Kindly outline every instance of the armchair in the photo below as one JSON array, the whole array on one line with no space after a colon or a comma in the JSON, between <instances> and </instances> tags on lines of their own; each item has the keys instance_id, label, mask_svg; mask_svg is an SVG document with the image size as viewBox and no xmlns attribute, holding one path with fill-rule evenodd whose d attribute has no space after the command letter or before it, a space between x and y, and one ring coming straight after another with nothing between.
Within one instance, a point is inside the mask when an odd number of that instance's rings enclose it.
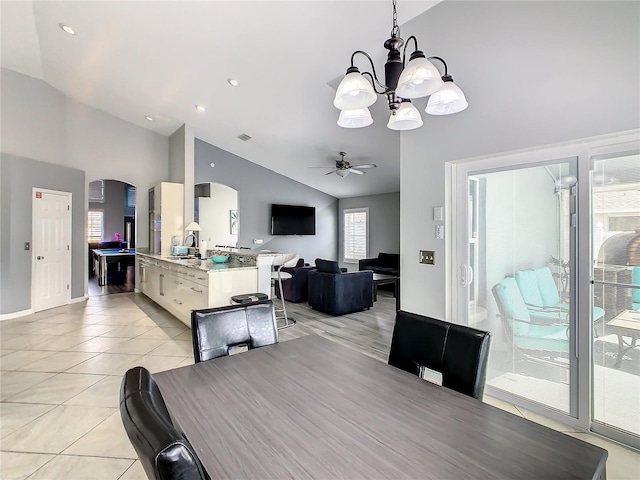
<instances>
[{"instance_id":1,"label":"armchair","mask_svg":"<svg viewBox=\"0 0 640 480\"><path fill-rule=\"evenodd\" d=\"M289 302L298 303L307 301L308 295L308 275L309 271L315 268L304 263L304 259L300 258L296 266L291 268L283 267L282 272L289 273L292 277L285 282L283 282L284 299ZM276 282L275 291L277 298L281 298L280 286Z\"/></svg>"},{"instance_id":2,"label":"armchair","mask_svg":"<svg viewBox=\"0 0 640 480\"><path fill-rule=\"evenodd\" d=\"M308 303L313 309L336 316L362 310L373 307L373 271L341 272L337 262L320 259L316 259L316 269L308 272Z\"/></svg>"}]
</instances>

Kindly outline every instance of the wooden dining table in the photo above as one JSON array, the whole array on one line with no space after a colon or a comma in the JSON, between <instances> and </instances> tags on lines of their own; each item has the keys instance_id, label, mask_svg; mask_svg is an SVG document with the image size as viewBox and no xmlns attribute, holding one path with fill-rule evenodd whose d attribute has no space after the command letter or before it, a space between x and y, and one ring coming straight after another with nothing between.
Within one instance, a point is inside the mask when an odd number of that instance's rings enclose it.
<instances>
[{"instance_id":1,"label":"wooden dining table","mask_svg":"<svg viewBox=\"0 0 640 480\"><path fill-rule=\"evenodd\" d=\"M248 479L310 478L391 479L605 479L607 451L593 445L514 415L449 389L433 384L323 337L311 335L234 355L154 374L173 421L186 435L211 478Z\"/></svg>"}]
</instances>

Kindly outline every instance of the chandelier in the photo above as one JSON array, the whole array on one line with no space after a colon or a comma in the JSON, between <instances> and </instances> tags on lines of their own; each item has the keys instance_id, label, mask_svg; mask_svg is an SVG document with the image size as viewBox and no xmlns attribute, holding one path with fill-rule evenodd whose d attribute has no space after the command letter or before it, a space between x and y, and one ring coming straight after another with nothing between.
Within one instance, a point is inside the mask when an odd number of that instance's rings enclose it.
<instances>
[{"instance_id":1,"label":"chandelier","mask_svg":"<svg viewBox=\"0 0 640 480\"><path fill-rule=\"evenodd\" d=\"M410 130L418 128L424 124L417 108L411 103L412 99L430 96L425 112L432 115L447 115L463 111L468 105L464 94L448 73L446 61L436 56L426 57L418 47L417 39L413 36L409 37L406 43L399 35L399 28L397 23L396 0L393 0L393 25L390 38L385 41L384 46L389 51L385 68L385 85L379 81L373 61L365 51L357 50L351 55L351 64L337 89L333 105L341 110L337 124L345 128L361 128L372 124L373 120L368 107L375 103L378 94L386 96L391 113L387 127L393 130ZM372 73L367 71L361 73L354 63L356 54L364 55L371 64ZM406 47L413 40L415 48L405 68ZM440 76L440 72L430 60L436 60L444 66L444 75ZM402 55L400 51L404 44Z\"/></svg>"}]
</instances>

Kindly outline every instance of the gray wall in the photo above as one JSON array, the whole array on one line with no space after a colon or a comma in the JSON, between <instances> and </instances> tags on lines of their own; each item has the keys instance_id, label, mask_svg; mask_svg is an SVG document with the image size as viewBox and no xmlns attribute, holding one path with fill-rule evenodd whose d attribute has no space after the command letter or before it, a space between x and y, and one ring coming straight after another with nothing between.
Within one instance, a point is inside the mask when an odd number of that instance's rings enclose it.
<instances>
[{"instance_id":1,"label":"gray wall","mask_svg":"<svg viewBox=\"0 0 640 480\"><path fill-rule=\"evenodd\" d=\"M425 116L425 125L417 131L401 132L401 269L403 273L402 308L438 318L446 318L446 262L441 261L432 266L419 264L417 256L420 249L436 250L436 259L445 259L445 242L433 239L435 226L430 213L434 206L445 205L445 162L633 129L640 127L640 2L461 2L441 3L403 26L403 35L416 35L426 55L441 55L448 62L449 72L466 94L470 106L466 111L447 117ZM425 99L417 102L418 108L424 108Z\"/></svg>"},{"instance_id":2,"label":"gray wall","mask_svg":"<svg viewBox=\"0 0 640 480\"><path fill-rule=\"evenodd\" d=\"M361 208L369 207L369 257L376 257L380 252L391 253L400 253L400 192L384 194L340 199L338 204L339 218L339 236L338 240L339 250L339 261L341 266L346 268L350 271L358 270L357 264L343 262L343 246L344 240L343 223L344 209Z\"/></svg>"},{"instance_id":3,"label":"gray wall","mask_svg":"<svg viewBox=\"0 0 640 480\"><path fill-rule=\"evenodd\" d=\"M124 219L126 203L126 193L125 184L119 181L104 180L104 203L93 202L89 202L89 210L101 210L104 212L103 221L103 241L111 241L115 240L114 236L116 232L120 233L122 241L125 237L124 230Z\"/></svg>"},{"instance_id":4,"label":"gray wall","mask_svg":"<svg viewBox=\"0 0 640 480\"><path fill-rule=\"evenodd\" d=\"M0 154L0 198L1 202L0 213L0 315L31 309L31 294L32 252L24 250L24 242L32 242L32 188L35 187L72 193L72 225L84 225L86 204L85 195L85 173L80 170L5 154ZM71 299L84 296L85 234L84 228L72 228Z\"/></svg>"},{"instance_id":5,"label":"gray wall","mask_svg":"<svg viewBox=\"0 0 640 480\"><path fill-rule=\"evenodd\" d=\"M148 188L168 179L168 138L164 136L120 119L102 111L68 98L45 82L7 69L0 69L1 75L0 89L1 95L1 148L4 153L79 169L86 172L86 182L102 179L118 180L137 186L137 211L146 213L137 216L137 245L141 247L148 246ZM84 217L82 222L74 227L85 231Z\"/></svg>"},{"instance_id":6,"label":"gray wall","mask_svg":"<svg viewBox=\"0 0 640 480\"><path fill-rule=\"evenodd\" d=\"M237 190L240 223L239 230L239 245L249 247L255 250L267 249L273 251L297 253L309 263L313 263L316 257L337 260L338 256L337 241L338 217L338 203L337 199L200 140L195 140L195 183L216 182L224 184ZM316 206L316 236L270 236L270 211L271 203ZM253 239L264 239L264 245L253 245ZM209 165L215 163L214 169Z\"/></svg>"}]
</instances>

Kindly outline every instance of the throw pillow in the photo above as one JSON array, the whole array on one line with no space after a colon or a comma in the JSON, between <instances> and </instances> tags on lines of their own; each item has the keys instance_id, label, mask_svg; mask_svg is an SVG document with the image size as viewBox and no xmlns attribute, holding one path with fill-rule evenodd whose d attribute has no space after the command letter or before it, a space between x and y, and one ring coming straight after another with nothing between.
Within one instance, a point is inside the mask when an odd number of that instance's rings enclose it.
<instances>
[{"instance_id":1,"label":"throw pillow","mask_svg":"<svg viewBox=\"0 0 640 480\"><path fill-rule=\"evenodd\" d=\"M340 274L341 272L338 262L336 261L325 260L317 258L315 261L317 271L320 272L335 274Z\"/></svg>"}]
</instances>

